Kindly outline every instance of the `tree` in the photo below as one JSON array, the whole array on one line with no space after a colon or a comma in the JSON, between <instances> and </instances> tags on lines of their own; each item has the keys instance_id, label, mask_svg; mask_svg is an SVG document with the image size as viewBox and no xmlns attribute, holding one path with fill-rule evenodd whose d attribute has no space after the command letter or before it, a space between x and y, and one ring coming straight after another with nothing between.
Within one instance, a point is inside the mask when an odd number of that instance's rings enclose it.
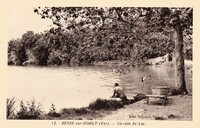
<instances>
[{"instance_id":1,"label":"tree","mask_svg":"<svg viewBox=\"0 0 200 128\"><path fill-rule=\"evenodd\" d=\"M181 94L188 94L188 92L186 88L185 77L184 57L183 50L183 36L184 26L187 29L191 27L192 25L192 20L191 22L192 17L192 12L192 8L190 8L183 11L182 12L183 15L179 15L179 13L177 12L173 15L170 21L174 29L174 32L175 48L176 66L175 67L176 82L175 83L177 90L179 90ZM184 20L186 19L190 19L188 21ZM187 17L191 17L191 18L189 18ZM187 31L186 29L185 31Z\"/></svg>"},{"instance_id":2,"label":"tree","mask_svg":"<svg viewBox=\"0 0 200 128\"><path fill-rule=\"evenodd\" d=\"M176 60L175 73L176 77L175 75L176 80L175 84L178 90L180 89L180 92L183 94L187 94L188 92L186 88L185 77L185 69L184 65L183 48L183 34L182 29L180 25L180 19L178 15L175 15L171 20L171 22L175 22L173 24L174 31L176 32L174 32L175 48L175 54Z\"/></svg>"},{"instance_id":3,"label":"tree","mask_svg":"<svg viewBox=\"0 0 200 128\"><path fill-rule=\"evenodd\" d=\"M21 43L22 43L26 50L27 49L34 47L37 40L37 35L35 35L33 31L27 31L26 33L22 35Z\"/></svg>"},{"instance_id":4,"label":"tree","mask_svg":"<svg viewBox=\"0 0 200 128\"><path fill-rule=\"evenodd\" d=\"M47 45L45 41L46 41L45 38L44 34L42 37L38 39L36 43L36 47L33 47L33 53L37 61L37 64L40 65L47 65L47 61L49 56L49 50Z\"/></svg>"},{"instance_id":5,"label":"tree","mask_svg":"<svg viewBox=\"0 0 200 128\"><path fill-rule=\"evenodd\" d=\"M9 46L8 47L8 62L9 60L8 64L22 65L23 62L27 60L27 57L25 48L23 44L22 44L20 39L16 39L18 40L12 40L8 42Z\"/></svg>"},{"instance_id":6,"label":"tree","mask_svg":"<svg viewBox=\"0 0 200 128\"><path fill-rule=\"evenodd\" d=\"M60 27L71 33L75 33L83 36L81 41L88 45L105 46L104 52L98 56L109 56L107 55L112 49L112 53L117 53L115 57L128 54L123 51L125 45L119 42L123 42L127 44L126 46L132 46L132 50L127 53L133 52L132 60L133 61L143 60L148 54L147 52L152 51L149 49L145 49L144 47L154 46L146 43L152 40L151 36L160 35L157 36L158 42L172 42L171 37L174 32L174 37L176 64L176 86L182 95L188 93L186 88L185 81L185 76L183 52L183 40L184 36L191 37L192 33L192 8L150 8L112 7L108 8L88 7L46 7L42 9L39 7L34 9L34 12L40 15L42 19L48 18L52 19L53 23L59 27ZM168 49L164 52L156 55L162 55L172 51L171 44L169 44ZM158 46L164 47L162 43L159 43ZM171 22L173 29L169 26ZM84 56L87 57L81 59L88 59L88 56ZM102 40L106 40L104 41L102 45ZM165 37L167 38L160 38ZM86 45L82 46L85 47Z\"/></svg>"}]
</instances>

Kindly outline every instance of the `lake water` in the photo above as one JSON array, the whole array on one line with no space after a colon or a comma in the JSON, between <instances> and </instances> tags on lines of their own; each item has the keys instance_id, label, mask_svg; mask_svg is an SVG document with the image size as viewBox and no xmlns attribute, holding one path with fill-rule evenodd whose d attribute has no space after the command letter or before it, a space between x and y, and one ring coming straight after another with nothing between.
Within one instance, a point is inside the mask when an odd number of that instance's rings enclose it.
<instances>
[{"instance_id":1,"label":"lake water","mask_svg":"<svg viewBox=\"0 0 200 128\"><path fill-rule=\"evenodd\" d=\"M17 99L17 108L21 100L25 101L29 101L34 98L36 102L40 102L42 105L44 111L48 111L53 103L58 111L62 108L68 108L75 107L75 108L88 106L88 104L98 98L104 98L108 99L112 95L113 91L114 83L118 82L124 89L128 97L132 97L133 94L142 92L147 94L151 94L151 86L157 85L165 83L170 87L174 86L174 68L168 67L163 68L162 66L149 66L142 70L137 69L132 69L124 74L114 73L112 68L99 66L75 67L69 67L65 66L57 67L23 67L9 66L8 69L9 72L8 77L9 78L7 90L8 98L16 97L14 98ZM187 87L190 93L192 90L192 75L190 71L186 71L186 79ZM140 78L144 76L148 77L147 78L144 84Z\"/></svg>"}]
</instances>

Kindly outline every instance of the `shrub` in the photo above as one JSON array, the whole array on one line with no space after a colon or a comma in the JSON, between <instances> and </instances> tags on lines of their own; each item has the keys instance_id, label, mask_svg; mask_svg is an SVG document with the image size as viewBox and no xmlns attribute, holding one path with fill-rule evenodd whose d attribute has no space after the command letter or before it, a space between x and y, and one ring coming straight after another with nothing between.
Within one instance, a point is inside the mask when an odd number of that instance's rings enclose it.
<instances>
[{"instance_id":1,"label":"shrub","mask_svg":"<svg viewBox=\"0 0 200 128\"><path fill-rule=\"evenodd\" d=\"M170 88L170 92L169 95L173 96L180 95L181 94L181 90L179 89L174 88Z\"/></svg>"},{"instance_id":2,"label":"shrub","mask_svg":"<svg viewBox=\"0 0 200 128\"><path fill-rule=\"evenodd\" d=\"M88 108L92 110L115 110L119 108L122 108L124 106L122 102L121 101L111 100L101 99L97 99L97 100L91 103L90 103Z\"/></svg>"},{"instance_id":3,"label":"shrub","mask_svg":"<svg viewBox=\"0 0 200 128\"><path fill-rule=\"evenodd\" d=\"M68 109L62 109L60 113L65 115L72 116L78 116L88 114L92 112L86 108L70 108Z\"/></svg>"},{"instance_id":4,"label":"shrub","mask_svg":"<svg viewBox=\"0 0 200 128\"><path fill-rule=\"evenodd\" d=\"M156 120L166 120L165 117L156 116L155 119Z\"/></svg>"},{"instance_id":5,"label":"shrub","mask_svg":"<svg viewBox=\"0 0 200 128\"><path fill-rule=\"evenodd\" d=\"M28 102L26 106L23 102L22 100L20 104L20 108L19 112L17 112L16 118L19 119L41 119L41 117L43 113L42 109L41 111L41 106L38 102L38 105L36 106L34 98L30 103Z\"/></svg>"},{"instance_id":6,"label":"shrub","mask_svg":"<svg viewBox=\"0 0 200 128\"><path fill-rule=\"evenodd\" d=\"M48 116L53 117L60 117L61 115L61 114L56 112L55 105L53 103L48 114Z\"/></svg>"},{"instance_id":7,"label":"shrub","mask_svg":"<svg viewBox=\"0 0 200 128\"><path fill-rule=\"evenodd\" d=\"M14 106L16 101L15 98L10 98L12 99L8 98L7 99L7 115L6 113L7 119L13 119L15 116L15 112L14 114L15 109Z\"/></svg>"},{"instance_id":8,"label":"shrub","mask_svg":"<svg viewBox=\"0 0 200 128\"><path fill-rule=\"evenodd\" d=\"M102 117L103 113L105 113L105 111L98 111L92 110L87 107L82 107L84 108L65 108L60 111L60 115L61 114L63 119L76 120L83 120L81 119L88 120L92 120L98 117Z\"/></svg>"}]
</instances>

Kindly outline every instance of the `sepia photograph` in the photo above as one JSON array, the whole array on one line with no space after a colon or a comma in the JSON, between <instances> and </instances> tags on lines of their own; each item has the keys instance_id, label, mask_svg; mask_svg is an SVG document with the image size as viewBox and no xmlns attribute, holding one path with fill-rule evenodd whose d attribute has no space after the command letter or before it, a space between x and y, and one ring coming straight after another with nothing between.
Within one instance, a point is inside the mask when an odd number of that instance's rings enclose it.
<instances>
[{"instance_id":1,"label":"sepia photograph","mask_svg":"<svg viewBox=\"0 0 200 128\"><path fill-rule=\"evenodd\" d=\"M118 7L114 6L110 7L93 6L89 7L83 6L31 6L19 8L11 8L8 14L9 40L7 43L7 64L8 78L6 94L6 120L107 120L138 120L181 121L193 121L193 7L128 7Z\"/></svg>"}]
</instances>

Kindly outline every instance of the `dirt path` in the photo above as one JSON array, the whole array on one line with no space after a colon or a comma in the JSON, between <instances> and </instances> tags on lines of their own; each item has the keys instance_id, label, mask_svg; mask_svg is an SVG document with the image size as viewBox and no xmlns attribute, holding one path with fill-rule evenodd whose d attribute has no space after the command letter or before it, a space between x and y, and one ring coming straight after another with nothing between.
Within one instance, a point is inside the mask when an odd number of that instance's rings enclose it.
<instances>
[{"instance_id":1,"label":"dirt path","mask_svg":"<svg viewBox=\"0 0 200 128\"><path fill-rule=\"evenodd\" d=\"M146 100L139 101L139 102L128 105L127 105L123 108L116 111L114 111L110 114L102 118L99 119L104 120L192 120L192 96L187 95L185 96L173 96L168 98L171 100L169 100L167 105L166 106L162 106L160 101L158 99L154 99L150 100L150 104L148 104L147 105Z\"/></svg>"}]
</instances>

